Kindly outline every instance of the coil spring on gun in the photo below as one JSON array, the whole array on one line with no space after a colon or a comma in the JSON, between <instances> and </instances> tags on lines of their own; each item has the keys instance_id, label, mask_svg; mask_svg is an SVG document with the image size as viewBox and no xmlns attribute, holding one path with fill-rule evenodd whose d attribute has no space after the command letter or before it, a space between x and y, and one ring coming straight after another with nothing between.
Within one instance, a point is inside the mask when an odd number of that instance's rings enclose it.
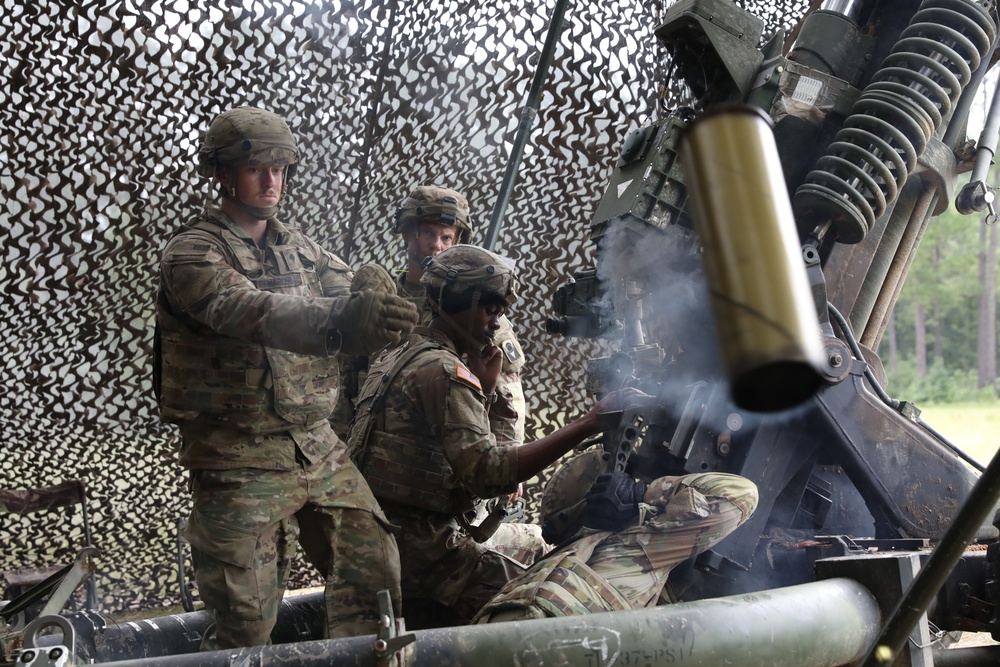
<instances>
[{"instance_id":1,"label":"coil spring on gun","mask_svg":"<svg viewBox=\"0 0 1000 667\"><path fill-rule=\"evenodd\" d=\"M795 194L794 201L797 217L811 217L819 223L830 221L840 243L858 243L897 196L908 175L913 171L920 156L988 51L996 35L997 26L985 8L969 0L925 0L854 106L844 125Z\"/></svg>"}]
</instances>

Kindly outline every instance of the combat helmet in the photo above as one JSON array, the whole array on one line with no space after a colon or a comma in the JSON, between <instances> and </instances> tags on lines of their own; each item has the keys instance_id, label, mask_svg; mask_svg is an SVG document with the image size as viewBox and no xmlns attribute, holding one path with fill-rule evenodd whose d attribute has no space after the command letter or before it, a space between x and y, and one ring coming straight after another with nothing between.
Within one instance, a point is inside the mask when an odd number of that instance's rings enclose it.
<instances>
[{"instance_id":1,"label":"combat helmet","mask_svg":"<svg viewBox=\"0 0 1000 667\"><path fill-rule=\"evenodd\" d=\"M295 139L285 120L272 112L252 107L239 107L225 112L216 117L205 134L198 155L198 173L209 178L215 175L218 167L233 166L244 164L267 166L287 166L282 197L294 172L294 165L299 161L299 153ZM265 217L273 216L278 207L259 208L242 205L250 212ZM235 200L233 193L224 191L222 195Z\"/></svg>"},{"instance_id":2,"label":"combat helmet","mask_svg":"<svg viewBox=\"0 0 1000 667\"><path fill-rule=\"evenodd\" d=\"M556 470L545 486L542 493L540 513L542 521L542 535L546 542L555 545L560 544L573 537L583 525L587 494L602 471L602 451L598 449L591 449L570 459Z\"/></svg>"},{"instance_id":3,"label":"combat helmet","mask_svg":"<svg viewBox=\"0 0 1000 667\"><path fill-rule=\"evenodd\" d=\"M456 227L459 231L457 240L461 244L467 244L470 240L472 229L469 216L469 206L466 198L455 190L435 185L422 185L415 188L402 202L395 215L394 233L403 234L413 225L424 222Z\"/></svg>"},{"instance_id":4,"label":"combat helmet","mask_svg":"<svg viewBox=\"0 0 1000 667\"><path fill-rule=\"evenodd\" d=\"M424 259L423 270L420 282L425 288L432 304L440 304L445 290L455 295L469 294L473 296L473 306L487 299L503 302L507 307L517 300L517 279L513 270L502 257L492 252L474 245L460 244L446 249L434 257Z\"/></svg>"}]
</instances>

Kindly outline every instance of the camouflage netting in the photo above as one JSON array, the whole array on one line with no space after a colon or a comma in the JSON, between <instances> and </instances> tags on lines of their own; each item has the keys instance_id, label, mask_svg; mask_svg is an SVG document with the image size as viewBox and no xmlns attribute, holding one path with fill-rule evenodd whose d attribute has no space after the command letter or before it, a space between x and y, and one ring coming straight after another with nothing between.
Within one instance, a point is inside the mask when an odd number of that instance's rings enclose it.
<instances>
[{"instance_id":1,"label":"camouflage netting","mask_svg":"<svg viewBox=\"0 0 1000 667\"><path fill-rule=\"evenodd\" d=\"M0 14L0 159L1 223L6 233L0 270L2 482L6 488L40 487L73 478L85 478L95 541L102 551L96 578L103 611L177 603L175 524L190 508L185 479L176 463L176 433L158 422L150 376L154 292L160 247L171 230L202 207L209 187L194 174L193 159L201 132L218 112L239 104L261 106L286 116L305 152L289 203L281 215L356 267L370 260L397 266L403 259L390 230L396 202L416 183L441 182L466 193L482 240L545 36L552 2L390 1L203 1L40 0L8 3ZM524 377L530 405L529 438L549 431L587 400L581 388L585 360L596 352L595 344L545 337L544 323L553 289L594 260L586 233L622 138L629 128L656 118L660 98L677 102L677 91L663 87L668 60L651 35L663 10L660 2L572 2L496 250L515 259L526 289L512 316L530 360ZM71 561L82 541L82 516L71 508L26 516L3 514L0 570ZM803 1L760 6L771 32L803 13ZM292 585L317 583L300 563Z\"/></svg>"}]
</instances>

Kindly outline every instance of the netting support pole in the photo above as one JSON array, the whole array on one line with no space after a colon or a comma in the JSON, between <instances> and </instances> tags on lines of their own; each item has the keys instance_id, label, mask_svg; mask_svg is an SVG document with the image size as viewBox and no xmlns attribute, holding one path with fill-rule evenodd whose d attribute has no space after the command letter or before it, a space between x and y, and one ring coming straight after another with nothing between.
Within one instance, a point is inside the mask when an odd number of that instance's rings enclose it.
<instances>
[{"instance_id":1,"label":"netting support pole","mask_svg":"<svg viewBox=\"0 0 1000 667\"><path fill-rule=\"evenodd\" d=\"M533 78L526 103L522 111L517 132L494 209L491 215L490 222L482 247L492 250L496 244L500 228L522 161L525 146L528 140L531 128L539 106L542 92L553 58L556 45L561 35L565 15L569 0L556 0L543 48Z\"/></svg>"}]
</instances>

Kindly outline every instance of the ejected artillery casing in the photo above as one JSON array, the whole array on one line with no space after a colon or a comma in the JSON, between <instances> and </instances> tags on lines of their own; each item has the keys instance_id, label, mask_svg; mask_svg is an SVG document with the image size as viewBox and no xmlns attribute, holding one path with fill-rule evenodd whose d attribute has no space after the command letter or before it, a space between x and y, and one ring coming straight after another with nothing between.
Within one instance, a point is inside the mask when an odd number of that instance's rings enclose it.
<instances>
[{"instance_id":1,"label":"ejected artillery casing","mask_svg":"<svg viewBox=\"0 0 1000 667\"><path fill-rule=\"evenodd\" d=\"M790 408L813 396L822 381L823 353L816 306L809 287L799 239L769 119L753 106L727 106L711 111L691 125L681 139L680 153L691 200L695 227L703 248L702 258L724 363L730 380L733 400L738 406L754 411L775 411Z\"/></svg>"}]
</instances>

